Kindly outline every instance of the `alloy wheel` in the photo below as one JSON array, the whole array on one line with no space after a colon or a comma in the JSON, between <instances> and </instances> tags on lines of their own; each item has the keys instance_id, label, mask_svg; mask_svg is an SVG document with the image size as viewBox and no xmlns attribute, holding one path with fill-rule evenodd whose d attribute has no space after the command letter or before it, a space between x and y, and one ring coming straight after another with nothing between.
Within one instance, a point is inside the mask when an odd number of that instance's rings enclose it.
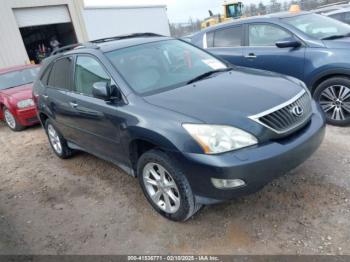
<instances>
[{"instance_id":1,"label":"alloy wheel","mask_svg":"<svg viewBox=\"0 0 350 262\"><path fill-rule=\"evenodd\" d=\"M328 118L338 121L342 121L346 120L350 118L350 88L346 86L340 85L334 85L324 89L320 96L319 102L323 110Z\"/></svg>"},{"instance_id":2,"label":"alloy wheel","mask_svg":"<svg viewBox=\"0 0 350 262\"><path fill-rule=\"evenodd\" d=\"M174 180L168 171L162 166L158 164L154 163L148 163L143 170L143 179L144 183L147 193L155 205L165 212L171 214L177 212L180 206L180 194L177 186Z\"/></svg>"},{"instance_id":3,"label":"alloy wheel","mask_svg":"<svg viewBox=\"0 0 350 262\"><path fill-rule=\"evenodd\" d=\"M54 127L50 124L49 124L47 128L49 139L51 143L52 147L53 147L57 154L62 154L62 146L61 141L57 132Z\"/></svg>"},{"instance_id":4,"label":"alloy wheel","mask_svg":"<svg viewBox=\"0 0 350 262\"><path fill-rule=\"evenodd\" d=\"M14 117L11 112L7 109L4 111L5 119L6 122L10 128L15 129L16 127L16 121Z\"/></svg>"}]
</instances>

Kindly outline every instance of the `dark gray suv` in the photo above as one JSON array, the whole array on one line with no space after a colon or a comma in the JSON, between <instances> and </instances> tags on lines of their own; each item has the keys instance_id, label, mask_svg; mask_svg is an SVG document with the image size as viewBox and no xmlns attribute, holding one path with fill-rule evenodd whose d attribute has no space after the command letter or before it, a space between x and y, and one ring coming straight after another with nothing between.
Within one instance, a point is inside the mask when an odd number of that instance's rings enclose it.
<instances>
[{"instance_id":1,"label":"dark gray suv","mask_svg":"<svg viewBox=\"0 0 350 262\"><path fill-rule=\"evenodd\" d=\"M171 220L180 221L188 219L203 205L216 203L258 190L271 180L303 163L321 144L325 131L325 120L304 84L297 79L263 71L232 67L208 53L183 41L149 34L140 34L99 40L88 44L62 49L56 54L44 61L39 77L34 86L34 96L39 118L46 131L53 150L59 158L68 158L77 150L85 151L118 165L128 174L137 177L146 197L155 210Z\"/></svg>"}]
</instances>

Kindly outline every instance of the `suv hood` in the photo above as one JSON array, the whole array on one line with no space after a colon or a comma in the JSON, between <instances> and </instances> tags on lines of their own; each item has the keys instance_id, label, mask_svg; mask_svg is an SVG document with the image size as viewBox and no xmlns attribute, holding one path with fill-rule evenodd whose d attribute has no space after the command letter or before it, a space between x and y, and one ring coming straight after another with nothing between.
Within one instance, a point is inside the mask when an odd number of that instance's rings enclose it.
<instances>
[{"instance_id":1,"label":"suv hood","mask_svg":"<svg viewBox=\"0 0 350 262\"><path fill-rule=\"evenodd\" d=\"M222 73L196 83L157 94L144 97L146 101L154 105L184 114L210 124L232 124L235 118L242 119L262 112L286 102L298 94L302 89L302 87L289 80L288 77L265 71L243 68L239 68L230 72Z\"/></svg>"},{"instance_id":2,"label":"suv hood","mask_svg":"<svg viewBox=\"0 0 350 262\"><path fill-rule=\"evenodd\" d=\"M27 99L32 98L32 85L34 84L30 83L32 84L28 84L11 88L3 90L0 90L0 94L3 94L12 98L18 101Z\"/></svg>"},{"instance_id":3,"label":"suv hood","mask_svg":"<svg viewBox=\"0 0 350 262\"><path fill-rule=\"evenodd\" d=\"M334 48L349 49L350 47L350 37L345 37L347 38L343 38L332 40L325 40L323 41L326 47L329 48Z\"/></svg>"}]
</instances>

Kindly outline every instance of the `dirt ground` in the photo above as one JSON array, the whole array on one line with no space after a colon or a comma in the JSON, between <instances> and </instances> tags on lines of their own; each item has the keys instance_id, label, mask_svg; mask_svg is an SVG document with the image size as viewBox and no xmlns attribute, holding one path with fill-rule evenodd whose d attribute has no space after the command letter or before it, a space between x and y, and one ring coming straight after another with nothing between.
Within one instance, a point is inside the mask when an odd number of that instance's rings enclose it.
<instances>
[{"instance_id":1,"label":"dirt ground","mask_svg":"<svg viewBox=\"0 0 350 262\"><path fill-rule=\"evenodd\" d=\"M87 154L82 153L69 160L60 160L53 153L49 147L46 136L40 127L31 128L19 133L12 132L1 122L0 132L0 254L350 254L350 128L328 127L326 138L322 146L313 157L300 167L287 175L273 182L258 193L219 205L206 207L185 223L176 223L167 221L154 212L146 201L138 185L137 180L127 175L113 165Z\"/></svg>"}]
</instances>

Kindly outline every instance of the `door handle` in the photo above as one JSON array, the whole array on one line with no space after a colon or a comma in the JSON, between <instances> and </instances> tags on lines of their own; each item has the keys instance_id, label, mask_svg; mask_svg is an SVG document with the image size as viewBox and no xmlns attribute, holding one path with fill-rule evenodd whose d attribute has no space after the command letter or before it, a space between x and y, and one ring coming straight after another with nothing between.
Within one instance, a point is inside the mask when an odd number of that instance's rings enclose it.
<instances>
[{"instance_id":1,"label":"door handle","mask_svg":"<svg viewBox=\"0 0 350 262\"><path fill-rule=\"evenodd\" d=\"M255 59L258 57L253 53L251 53L246 56L245 57L245 58L250 59Z\"/></svg>"},{"instance_id":2,"label":"door handle","mask_svg":"<svg viewBox=\"0 0 350 262\"><path fill-rule=\"evenodd\" d=\"M77 108L78 106L78 104L74 102L71 102L69 103L72 108Z\"/></svg>"}]
</instances>

